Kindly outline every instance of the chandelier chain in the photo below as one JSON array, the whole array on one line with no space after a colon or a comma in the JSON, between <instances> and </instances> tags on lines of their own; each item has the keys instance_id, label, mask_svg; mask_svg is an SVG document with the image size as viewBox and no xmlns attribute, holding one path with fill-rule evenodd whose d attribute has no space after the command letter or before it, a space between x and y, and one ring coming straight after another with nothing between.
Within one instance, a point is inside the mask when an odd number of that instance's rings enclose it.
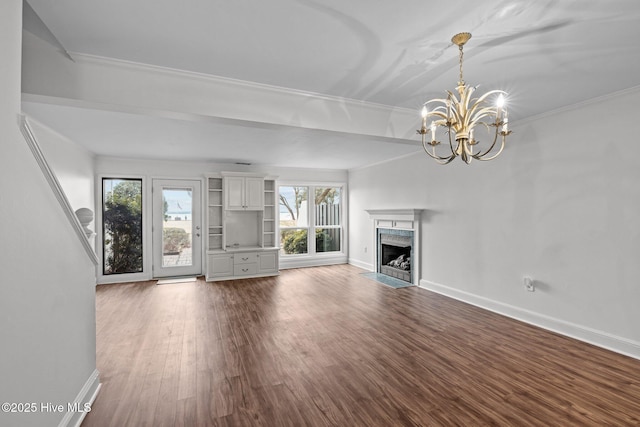
<instances>
[{"instance_id":1,"label":"chandelier chain","mask_svg":"<svg viewBox=\"0 0 640 427\"><path fill-rule=\"evenodd\" d=\"M463 44L459 45L459 85L464 85L463 74Z\"/></svg>"}]
</instances>

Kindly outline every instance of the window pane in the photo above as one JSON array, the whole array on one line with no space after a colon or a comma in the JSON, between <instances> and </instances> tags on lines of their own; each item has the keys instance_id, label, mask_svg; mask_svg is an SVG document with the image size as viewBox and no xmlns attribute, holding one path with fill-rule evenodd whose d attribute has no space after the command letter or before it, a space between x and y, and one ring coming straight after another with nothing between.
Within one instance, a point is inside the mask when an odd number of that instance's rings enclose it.
<instances>
[{"instance_id":1,"label":"window pane","mask_svg":"<svg viewBox=\"0 0 640 427\"><path fill-rule=\"evenodd\" d=\"M320 253L325 252L332 252L341 250L340 246L341 228L316 228L316 252Z\"/></svg>"},{"instance_id":2,"label":"window pane","mask_svg":"<svg viewBox=\"0 0 640 427\"><path fill-rule=\"evenodd\" d=\"M281 186L279 189L279 203L280 227L308 227L308 187Z\"/></svg>"},{"instance_id":3,"label":"window pane","mask_svg":"<svg viewBox=\"0 0 640 427\"><path fill-rule=\"evenodd\" d=\"M103 274L107 275L111 274L136 273L143 271L142 246L142 179L117 179L103 178Z\"/></svg>"},{"instance_id":4,"label":"window pane","mask_svg":"<svg viewBox=\"0 0 640 427\"><path fill-rule=\"evenodd\" d=\"M308 233L307 229L287 229L285 230L281 230L281 244L283 253L288 255L295 254L307 254L307 239Z\"/></svg>"},{"instance_id":5,"label":"window pane","mask_svg":"<svg viewBox=\"0 0 640 427\"><path fill-rule=\"evenodd\" d=\"M192 252L192 204L193 204L191 188L162 188L163 206L163 246L162 267L181 267L193 265Z\"/></svg>"},{"instance_id":6,"label":"window pane","mask_svg":"<svg viewBox=\"0 0 640 427\"><path fill-rule=\"evenodd\" d=\"M319 187L315 189L315 226L340 225L341 211L341 188L337 187L329 187L321 188Z\"/></svg>"}]
</instances>

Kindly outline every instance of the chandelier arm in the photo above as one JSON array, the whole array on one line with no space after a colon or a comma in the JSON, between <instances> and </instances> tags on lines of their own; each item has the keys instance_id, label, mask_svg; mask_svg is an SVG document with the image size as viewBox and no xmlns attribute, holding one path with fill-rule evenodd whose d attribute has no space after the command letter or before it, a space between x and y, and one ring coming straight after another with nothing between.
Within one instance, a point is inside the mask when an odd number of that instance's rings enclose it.
<instances>
[{"instance_id":1,"label":"chandelier arm","mask_svg":"<svg viewBox=\"0 0 640 427\"><path fill-rule=\"evenodd\" d=\"M488 92L482 96L474 100L473 104L469 110L471 115L475 115L475 112L481 105L487 97L493 94L498 93L506 95L506 92L499 90L493 90ZM492 113L497 113L497 108L490 106L481 109L480 111L488 111Z\"/></svg>"},{"instance_id":2,"label":"chandelier arm","mask_svg":"<svg viewBox=\"0 0 640 427\"><path fill-rule=\"evenodd\" d=\"M426 144L423 137L422 145L425 152L427 154L432 158L438 162L439 164L444 165L450 163L455 157L455 155L450 156L448 157L444 157L438 156L429 152L426 146Z\"/></svg>"},{"instance_id":3,"label":"chandelier arm","mask_svg":"<svg viewBox=\"0 0 640 427\"><path fill-rule=\"evenodd\" d=\"M495 111L493 107L486 107L474 113L469 119L467 125L470 128L474 127L480 123L484 123L480 121L485 118L490 116L495 115ZM503 122L497 122L497 125L501 125Z\"/></svg>"},{"instance_id":4,"label":"chandelier arm","mask_svg":"<svg viewBox=\"0 0 640 427\"><path fill-rule=\"evenodd\" d=\"M447 116L446 115L446 114L440 111L434 111L436 110L428 112L426 118L429 118L435 116L440 117L444 122L442 123L446 123Z\"/></svg>"},{"instance_id":5,"label":"chandelier arm","mask_svg":"<svg viewBox=\"0 0 640 427\"><path fill-rule=\"evenodd\" d=\"M430 100L429 100L424 103L423 105L424 105L435 102L439 102L446 105L447 98L435 98ZM449 93L452 93L448 91L446 91ZM439 106L438 108L440 108Z\"/></svg>"},{"instance_id":6,"label":"chandelier arm","mask_svg":"<svg viewBox=\"0 0 640 427\"><path fill-rule=\"evenodd\" d=\"M499 135L498 126L496 126L496 132L494 136L493 142L491 144L488 149L487 148L484 152L480 152L473 156L475 158L479 160L485 156L493 150L495 146L498 139L498 133ZM504 147L504 136L503 138L502 144ZM484 122L483 125L487 126Z\"/></svg>"},{"instance_id":7,"label":"chandelier arm","mask_svg":"<svg viewBox=\"0 0 640 427\"><path fill-rule=\"evenodd\" d=\"M505 139L506 135L504 134L503 134L500 148L497 153L488 158L480 157L475 157L477 160L482 161L487 161L492 160L499 156L503 150L505 146ZM483 154L483 156L487 154L490 151L488 151Z\"/></svg>"},{"instance_id":8,"label":"chandelier arm","mask_svg":"<svg viewBox=\"0 0 640 427\"><path fill-rule=\"evenodd\" d=\"M475 101L474 106L480 104L489 96L496 93L506 95L508 94L505 91L501 90L492 90L488 92L487 92L478 98L473 101Z\"/></svg>"},{"instance_id":9,"label":"chandelier arm","mask_svg":"<svg viewBox=\"0 0 640 427\"><path fill-rule=\"evenodd\" d=\"M456 150L454 150L453 146L453 142L451 138L451 126L449 126L448 135L449 142L450 144L450 148L452 153L454 157L458 155L457 154Z\"/></svg>"},{"instance_id":10,"label":"chandelier arm","mask_svg":"<svg viewBox=\"0 0 640 427\"><path fill-rule=\"evenodd\" d=\"M468 109L469 104L472 99L471 97L474 92L476 88L471 86L463 86L462 88L464 89L462 93L461 94L460 100L460 104L462 104Z\"/></svg>"},{"instance_id":11,"label":"chandelier arm","mask_svg":"<svg viewBox=\"0 0 640 427\"><path fill-rule=\"evenodd\" d=\"M459 111L459 107L461 104L461 100L457 100L459 99L450 91L446 91L449 95L448 99L447 99L451 104L451 110L452 116L456 116L454 121L454 117L450 117L451 120L452 118L452 123L461 123L462 121L462 115L463 113Z\"/></svg>"}]
</instances>

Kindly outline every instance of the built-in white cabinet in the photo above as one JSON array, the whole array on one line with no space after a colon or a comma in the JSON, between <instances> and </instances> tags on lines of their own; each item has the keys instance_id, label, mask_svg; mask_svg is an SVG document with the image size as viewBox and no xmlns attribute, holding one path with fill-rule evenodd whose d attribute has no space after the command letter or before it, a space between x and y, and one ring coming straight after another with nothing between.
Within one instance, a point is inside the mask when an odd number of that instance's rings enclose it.
<instances>
[{"instance_id":1,"label":"built-in white cabinet","mask_svg":"<svg viewBox=\"0 0 640 427\"><path fill-rule=\"evenodd\" d=\"M262 248L258 250L247 250L239 249L231 252L217 253L209 253L207 256L207 271L206 280L210 281L223 280L227 280L250 277L272 276L278 274L278 248Z\"/></svg>"},{"instance_id":2,"label":"built-in white cabinet","mask_svg":"<svg viewBox=\"0 0 640 427\"><path fill-rule=\"evenodd\" d=\"M211 280L217 278L226 278L233 275L234 269L233 259L233 255L225 253L220 253L218 254L209 254L207 257L207 265L206 280Z\"/></svg>"},{"instance_id":3,"label":"built-in white cabinet","mask_svg":"<svg viewBox=\"0 0 640 427\"><path fill-rule=\"evenodd\" d=\"M258 272L262 274L267 273L273 272L277 272L278 268L278 261L279 249L273 249L259 254L258 261Z\"/></svg>"},{"instance_id":4,"label":"built-in white cabinet","mask_svg":"<svg viewBox=\"0 0 640 427\"><path fill-rule=\"evenodd\" d=\"M243 176L231 175L225 175L223 179L224 185L225 202L224 206L225 210L250 210L259 211L263 210L264 204L263 200L264 182L264 177Z\"/></svg>"},{"instance_id":5,"label":"built-in white cabinet","mask_svg":"<svg viewBox=\"0 0 640 427\"><path fill-rule=\"evenodd\" d=\"M279 268L279 249L276 245L276 188L275 179L257 175L232 172L224 172L219 174L207 176L207 225L208 235L206 251L206 280L211 281L277 275Z\"/></svg>"}]
</instances>

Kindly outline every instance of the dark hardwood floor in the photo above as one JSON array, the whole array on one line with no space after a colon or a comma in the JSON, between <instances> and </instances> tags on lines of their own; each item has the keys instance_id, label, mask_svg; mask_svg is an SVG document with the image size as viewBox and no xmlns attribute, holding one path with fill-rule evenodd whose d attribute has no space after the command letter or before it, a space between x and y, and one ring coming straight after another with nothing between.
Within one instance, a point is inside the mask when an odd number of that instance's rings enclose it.
<instances>
[{"instance_id":1,"label":"dark hardwood floor","mask_svg":"<svg viewBox=\"0 0 640 427\"><path fill-rule=\"evenodd\" d=\"M210 283L200 280L194 283L158 285L154 282L98 286L97 293L97 363L103 386L82 426L485 426L565 426L640 425L640 361L545 331L415 287L395 290L362 277L360 269L346 265L283 271L279 277Z\"/></svg>"}]
</instances>

